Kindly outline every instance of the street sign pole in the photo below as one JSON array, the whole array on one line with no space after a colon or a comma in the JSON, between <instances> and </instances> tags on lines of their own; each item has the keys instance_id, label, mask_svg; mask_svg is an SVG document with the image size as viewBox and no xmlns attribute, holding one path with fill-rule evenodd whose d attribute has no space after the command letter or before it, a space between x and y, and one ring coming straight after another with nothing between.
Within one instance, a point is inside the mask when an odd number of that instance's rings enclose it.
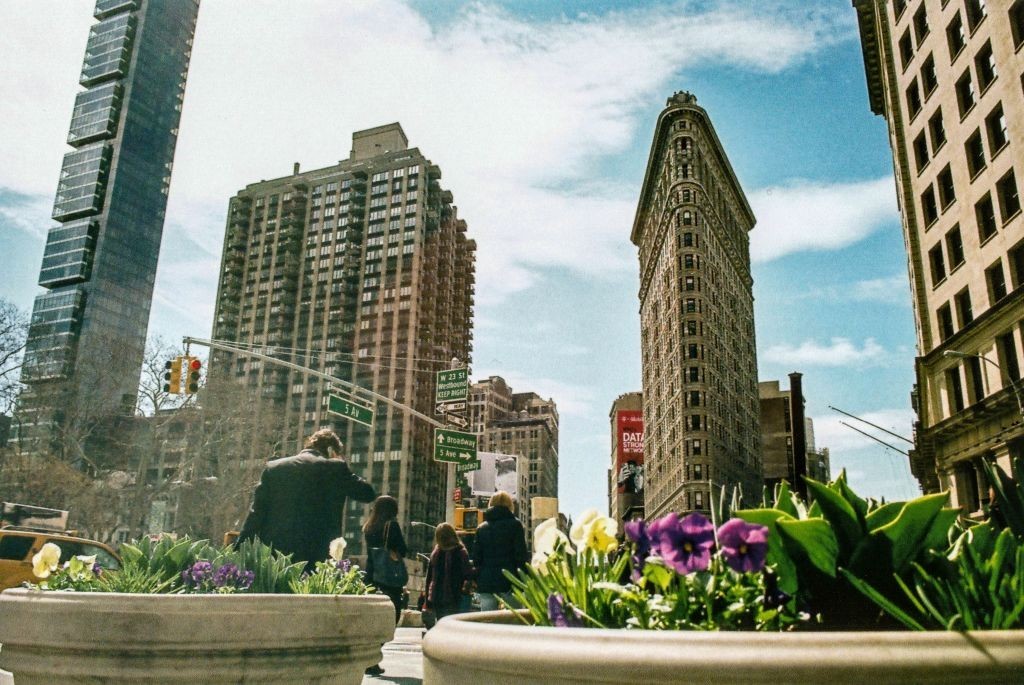
<instances>
[{"instance_id":1,"label":"street sign pole","mask_svg":"<svg viewBox=\"0 0 1024 685\"><path fill-rule=\"evenodd\" d=\"M447 402L468 400L468 369L462 361L454 357L451 361L451 370L437 372L435 388L435 404ZM447 468L446 488L445 492L446 510L445 521L455 525L455 503L452 495L457 481L456 464L450 461Z\"/></svg>"}]
</instances>

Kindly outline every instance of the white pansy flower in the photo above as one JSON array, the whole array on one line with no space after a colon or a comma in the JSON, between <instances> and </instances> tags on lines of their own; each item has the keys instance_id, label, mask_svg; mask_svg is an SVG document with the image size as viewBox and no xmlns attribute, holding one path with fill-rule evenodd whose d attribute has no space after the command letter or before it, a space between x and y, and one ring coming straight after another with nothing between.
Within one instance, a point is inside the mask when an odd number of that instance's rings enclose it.
<instances>
[{"instance_id":1,"label":"white pansy flower","mask_svg":"<svg viewBox=\"0 0 1024 685\"><path fill-rule=\"evenodd\" d=\"M331 541L329 547L329 556L336 561L340 561L344 556L347 545L347 542L342 536Z\"/></svg>"},{"instance_id":2,"label":"white pansy flower","mask_svg":"<svg viewBox=\"0 0 1024 685\"><path fill-rule=\"evenodd\" d=\"M590 508L581 513L570 529L570 538L576 546L581 547L585 545L590 527L593 522L601 518L601 516L596 508Z\"/></svg>"},{"instance_id":3,"label":"white pansy flower","mask_svg":"<svg viewBox=\"0 0 1024 685\"><path fill-rule=\"evenodd\" d=\"M32 557L33 571L34 575L41 579L45 579L54 571L58 568L61 552L59 546L54 543L47 543Z\"/></svg>"}]
</instances>

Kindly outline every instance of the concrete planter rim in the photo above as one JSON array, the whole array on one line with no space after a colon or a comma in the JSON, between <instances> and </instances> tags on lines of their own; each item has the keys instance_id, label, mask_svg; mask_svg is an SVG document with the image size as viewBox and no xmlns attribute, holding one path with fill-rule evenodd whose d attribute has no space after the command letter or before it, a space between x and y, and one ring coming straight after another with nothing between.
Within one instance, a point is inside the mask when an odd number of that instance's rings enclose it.
<instances>
[{"instance_id":1,"label":"concrete planter rim","mask_svg":"<svg viewBox=\"0 0 1024 685\"><path fill-rule=\"evenodd\" d=\"M1014 682L1024 670L1024 630L953 632L870 631L848 632L809 631L793 633L666 631L525 626L510 610L448 616L440 621L424 638L425 683L440 683L452 678L480 678L485 673L495 682L544 682L543 674L578 674L564 680L548 679L552 682L624 682L809 683L900 682L997 683Z\"/></svg>"},{"instance_id":2,"label":"concrete planter rim","mask_svg":"<svg viewBox=\"0 0 1024 685\"><path fill-rule=\"evenodd\" d=\"M363 669L380 660L380 646L395 634L392 602L384 595L192 594L183 595L73 592L15 588L0 594L0 667L12 672L18 685L51 682L62 674L75 673L86 682L188 683L204 681L214 683L240 682L321 683L360 682Z\"/></svg>"}]
</instances>

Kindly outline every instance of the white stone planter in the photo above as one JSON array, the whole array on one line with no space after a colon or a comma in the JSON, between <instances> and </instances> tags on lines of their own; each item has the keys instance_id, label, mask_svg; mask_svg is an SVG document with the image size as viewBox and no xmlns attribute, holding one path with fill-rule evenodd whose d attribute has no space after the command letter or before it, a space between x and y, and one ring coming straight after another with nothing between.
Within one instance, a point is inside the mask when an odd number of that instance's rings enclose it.
<instances>
[{"instance_id":1,"label":"white stone planter","mask_svg":"<svg viewBox=\"0 0 1024 685\"><path fill-rule=\"evenodd\" d=\"M155 595L100 593L47 592L13 589L0 594L0 667L13 673L17 685L63 682L88 683L360 683L365 668L380 661L382 644L394 636L394 615L391 601L383 595L353 596L247 594L227 595Z\"/></svg>"},{"instance_id":2,"label":"white stone planter","mask_svg":"<svg viewBox=\"0 0 1024 685\"><path fill-rule=\"evenodd\" d=\"M510 611L455 615L441 620L424 638L424 684L481 683L527 685L543 683L702 683L748 685L788 683L841 684L886 683L917 684L926 683L989 683L1003 685L1024 679L1024 631L992 631L965 633L929 632L818 632L776 634L749 632L700 633L696 632L578 629L524 626Z\"/></svg>"}]
</instances>

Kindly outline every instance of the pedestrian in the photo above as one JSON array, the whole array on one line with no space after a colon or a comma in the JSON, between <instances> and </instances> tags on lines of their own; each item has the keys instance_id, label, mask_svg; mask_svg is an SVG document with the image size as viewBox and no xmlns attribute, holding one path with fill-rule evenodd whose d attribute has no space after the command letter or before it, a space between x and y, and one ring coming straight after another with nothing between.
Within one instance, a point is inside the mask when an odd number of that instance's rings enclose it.
<instances>
[{"instance_id":1,"label":"pedestrian","mask_svg":"<svg viewBox=\"0 0 1024 685\"><path fill-rule=\"evenodd\" d=\"M292 562L306 562L306 571L312 571L316 562L328 559L330 541L341 536L342 518L347 497L362 502L372 501L375 494L372 485L352 473L342 457L342 442L331 429L320 429L307 439L303 450L294 456L272 460L267 463L254 494L251 508L235 544L248 540L257 539L284 554L291 555Z\"/></svg>"},{"instance_id":2,"label":"pedestrian","mask_svg":"<svg viewBox=\"0 0 1024 685\"><path fill-rule=\"evenodd\" d=\"M503 573L507 570L514 573L526 566L529 560L523 527L512 511L514 506L511 496L506 491L498 491L489 499L489 507L484 514L484 523L477 528L473 560L477 571L477 588L481 610L485 611L499 609L499 598L511 607L514 601L511 592L511 584Z\"/></svg>"},{"instance_id":3,"label":"pedestrian","mask_svg":"<svg viewBox=\"0 0 1024 685\"><path fill-rule=\"evenodd\" d=\"M404 586L393 586L374 580L373 548L382 548L388 551L391 557L403 560L408 551L400 526L397 520L398 508L397 502L392 496L382 495L373 500L368 520L363 524L363 530L367 559L366 576L369 582L392 601L395 612L395 622L397 627L404 606L405 591ZM365 673L369 675L380 675L385 671L377 664L366 669Z\"/></svg>"},{"instance_id":4,"label":"pedestrian","mask_svg":"<svg viewBox=\"0 0 1024 685\"><path fill-rule=\"evenodd\" d=\"M435 546L431 554L426 575L426 608L433 611L435 621L452 614L460 612L464 590L471 579L476 575L466 550L452 525L448 523L441 523L435 529Z\"/></svg>"}]
</instances>

